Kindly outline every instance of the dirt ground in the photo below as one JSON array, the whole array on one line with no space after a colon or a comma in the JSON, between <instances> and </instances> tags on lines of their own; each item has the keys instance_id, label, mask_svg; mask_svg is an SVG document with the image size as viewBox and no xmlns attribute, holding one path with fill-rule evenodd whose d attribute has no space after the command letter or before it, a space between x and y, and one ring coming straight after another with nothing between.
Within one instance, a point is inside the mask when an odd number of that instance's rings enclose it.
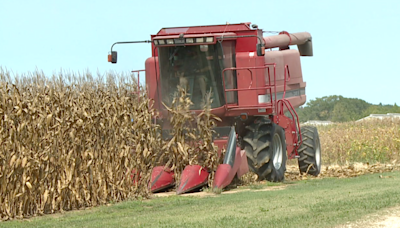
<instances>
[{"instance_id":1,"label":"dirt ground","mask_svg":"<svg viewBox=\"0 0 400 228\"><path fill-rule=\"evenodd\" d=\"M243 188L241 189L231 189L228 191L224 191L220 193L222 194L232 194L245 191L251 191L255 192L260 191L267 191L282 190L286 188L286 186L284 185L282 186L269 186L268 188L258 189ZM206 192L202 191L204 192L198 192L182 194L181 196L186 196L211 197L215 197L219 195L210 192ZM164 197L176 195L176 192L174 191L170 191L172 192L167 192L157 193L152 196L156 197Z\"/></svg>"},{"instance_id":2,"label":"dirt ground","mask_svg":"<svg viewBox=\"0 0 400 228\"><path fill-rule=\"evenodd\" d=\"M321 171L317 178L309 175L300 175L297 165L287 165L287 170L285 174L285 179L293 181L299 180L310 179L320 179L329 177L344 178L354 177L366 174L378 173L389 172L397 170L400 170L400 164L395 163L396 161L390 164L382 164L378 163L373 165L361 163L356 163L349 165L345 165L341 166L337 165L321 166ZM384 178L391 178L389 177L381 177Z\"/></svg>"},{"instance_id":3,"label":"dirt ground","mask_svg":"<svg viewBox=\"0 0 400 228\"><path fill-rule=\"evenodd\" d=\"M400 207L397 207L393 208L389 208L374 214L366 216L363 218L355 222L348 223L337 228L400 228Z\"/></svg>"}]
</instances>

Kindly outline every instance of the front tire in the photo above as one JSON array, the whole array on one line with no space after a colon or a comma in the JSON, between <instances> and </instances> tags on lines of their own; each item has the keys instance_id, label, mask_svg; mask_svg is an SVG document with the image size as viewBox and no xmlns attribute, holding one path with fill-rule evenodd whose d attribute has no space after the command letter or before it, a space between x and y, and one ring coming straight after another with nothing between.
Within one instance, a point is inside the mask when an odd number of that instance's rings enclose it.
<instances>
[{"instance_id":1,"label":"front tire","mask_svg":"<svg viewBox=\"0 0 400 228\"><path fill-rule=\"evenodd\" d=\"M321 170L321 149L319 137L318 132L316 127L310 126L305 126L301 128L302 140L303 140L300 148L298 151L300 157L298 161L300 173L306 173L310 174L314 176L318 176Z\"/></svg>"},{"instance_id":2,"label":"front tire","mask_svg":"<svg viewBox=\"0 0 400 228\"><path fill-rule=\"evenodd\" d=\"M280 182L284 180L284 174L286 170L286 162L287 158L286 153L286 146L284 130L280 126L273 123L268 119L261 119L250 125L246 126L247 132L243 139L244 146L247 156L248 164L251 171L257 174L260 181L265 179L272 182Z\"/></svg>"}]
</instances>

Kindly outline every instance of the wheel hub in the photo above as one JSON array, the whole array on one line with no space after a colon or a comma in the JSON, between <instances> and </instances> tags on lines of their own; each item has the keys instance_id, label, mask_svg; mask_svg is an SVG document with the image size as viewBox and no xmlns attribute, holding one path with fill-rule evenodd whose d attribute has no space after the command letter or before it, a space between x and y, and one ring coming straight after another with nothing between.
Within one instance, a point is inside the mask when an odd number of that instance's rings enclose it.
<instances>
[{"instance_id":1,"label":"wheel hub","mask_svg":"<svg viewBox=\"0 0 400 228\"><path fill-rule=\"evenodd\" d=\"M317 142L316 140L316 145L317 145L315 153L315 157L316 165L319 171L321 167L321 152L319 139Z\"/></svg>"},{"instance_id":2,"label":"wheel hub","mask_svg":"<svg viewBox=\"0 0 400 228\"><path fill-rule=\"evenodd\" d=\"M280 136L277 134L275 134L273 138L273 144L272 142L273 148L273 164L275 169L278 170L282 166L283 154L282 142Z\"/></svg>"}]
</instances>

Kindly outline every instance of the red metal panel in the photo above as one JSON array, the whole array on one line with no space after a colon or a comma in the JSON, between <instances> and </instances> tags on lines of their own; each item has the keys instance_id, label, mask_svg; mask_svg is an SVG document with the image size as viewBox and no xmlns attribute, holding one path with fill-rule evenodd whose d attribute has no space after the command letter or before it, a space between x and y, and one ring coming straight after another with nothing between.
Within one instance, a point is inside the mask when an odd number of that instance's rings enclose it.
<instances>
[{"instance_id":1,"label":"red metal panel","mask_svg":"<svg viewBox=\"0 0 400 228\"><path fill-rule=\"evenodd\" d=\"M151 57L146 60L145 64L146 74L146 84L149 98L154 100L154 107L157 108L161 108L161 97L162 97L160 88L161 84L160 79L160 74L159 70L158 57Z\"/></svg>"},{"instance_id":2,"label":"red metal panel","mask_svg":"<svg viewBox=\"0 0 400 228\"><path fill-rule=\"evenodd\" d=\"M236 62L237 68L248 67L263 66L264 64L262 57L258 57L255 52L243 52L236 54ZM264 75L260 72L266 71L263 69L256 69L258 70L249 71L243 70L237 71L237 81L238 89L248 89L252 87L252 83L253 81L251 76L253 75L253 80L259 75ZM254 105L258 105L258 96L257 91L253 90L245 90L241 91L238 91L238 106Z\"/></svg>"},{"instance_id":3,"label":"red metal panel","mask_svg":"<svg viewBox=\"0 0 400 228\"><path fill-rule=\"evenodd\" d=\"M285 76L285 66L289 72L290 70L290 79L286 81L286 90L303 89L305 88L306 84L303 80L302 73L300 58L300 54L299 54L298 50L286 50L282 51L272 51L266 52L265 57L265 62L275 63L277 68L276 73L276 85L277 93L283 92L285 90L284 86L285 82L284 80ZM306 99L305 95L298 96L289 98L291 103L294 107L298 107L305 103ZM267 75L264 76L267 78Z\"/></svg>"},{"instance_id":4,"label":"red metal panel","mask_svg":"<svg viewBox=\"0 0 400 228\"><path fill-rule=\"evenodd\" d=\"M188 165L190 166L186 166L182 173L179 186L178 187L176 192L179 194L185 193L201 187L207 184L208 178L209 173L202 167L198 165Z\"/></svg>"},{"instance_id":5,"label":"red metal panel","mask_svg":"<svg viewBox=\"0 0 400 228\"><path fill-rule=\"evenodd\" d=\"M221 189L229 185L232 181L236 173L238 177L240 177L249 171L247 160L246 152L238 147L237 146L235 153L235 160L233 166L231 166L228 164L223 164L219 165L215 174L215 176L213 184L213 188L219 188Z\"/></svg>"},{"instance_id":6,"label":"red metal panel","mask_svg":"<svg viewBox=\"0 0 400 228\"><path fill-rule=\"evenodd\" d=\"M205 37L213 37L230 36L235 36L238 34L231 32L226 32L224 33L220 33L202 34L186 34L185 33L184 38L188 38ZM154 39L172 39L179 38L179 35L168 35L166 36L156 36L152 37L154 41ZM191 44L185 44L188 45L199 45L199 43L193 43ZM174 44L172 45L161 45L164 46L175 46ZM204 44L208 44L210 43L206 43ZM235 37L234 39L236 39ZM214 41L213 43L215 43Z\"/></svg>"},{"instance_id":7,"label":"red metal panel","mask_svg":"<svg viewBox=\"0 0 400 228\"><path fill-rule=\"evenodd\" d=\"M236 52L256 52L256 45L259 41L260 40L256 38L258 37L245 37L237 39L236 44ZM238 36L242 36L251 35L255 36L258 34L257 30L252 30L250 31L242 31L236 32Z\"/></svg>"},{"instance_id":8,"label":"red metal panel","mask_svg":"<svg viewBox=\"0 0 400 228\"><path fill-rule=\"evenodd\" d=\"M301 65L300 60L300 56L298 50L287 50L283 51L266 51L265 56L265 63L275 63L277 70L276 72L277 86L283 85L284 71L285 65L289 66L291 78L289 84L298 84L299 82L303 82ZM278 88L278 92L282 92L284 90Z\"/></svg>"},{"instance_id":9,"label":"red metal panel","mask_svg":"<svg viewBox=\"0 0 400 228\"><path fill-rule=\"evenodd\" d=\"M245 107L235 108L229 109L226 114L227 117L237 117L244 113L247 113L248 116L264 115L268 115L273 114L272 112L273 110L271 106L267 107L266 105L265 108L261 108L256 106L251 106L253 107ZM262 111L260 110L263 109Z\"/></svg>"},{"instance_id":10,"label":"red metal panel","mask_svg":"<svg viewBox=\"0 0 400 228\"><path fill-rule=\"evenodd\" d=\"M175 172L171 171L163 166L157 166L153 168L151 175L151 179L149 183L149 188L153 193L164 190L165 189L171 187L175 184L174 173Z\"/></svg>"}]
</instances>

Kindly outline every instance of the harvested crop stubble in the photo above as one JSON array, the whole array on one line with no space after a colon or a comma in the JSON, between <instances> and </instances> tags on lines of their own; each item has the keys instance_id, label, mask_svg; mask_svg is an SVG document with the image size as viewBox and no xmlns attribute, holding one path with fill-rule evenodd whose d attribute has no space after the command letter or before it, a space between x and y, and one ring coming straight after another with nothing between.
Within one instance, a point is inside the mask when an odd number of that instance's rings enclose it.
<instances>
[{"instance_id":1,"label":"harvested crop stubble","mask_svg":"<svg viewBox=\"0 0 400 228\"><path fill-rule=\"evenodd\" d=\"M321 171L317 178L310 175L305 174L300 174L298 167L293 165L287 167L287 171L285 174L285 180L294 180L315 179L320 179L330 177L345 178L354 177L366 174L378 173L389 172L400 170L400 164L394 164L396 163L388 164L383 164L377 163L372 165L368 164L358 163L353 163L355 164L341 166L337 165L333 165L323 166Z\"/></svg>"}]
</instances>

